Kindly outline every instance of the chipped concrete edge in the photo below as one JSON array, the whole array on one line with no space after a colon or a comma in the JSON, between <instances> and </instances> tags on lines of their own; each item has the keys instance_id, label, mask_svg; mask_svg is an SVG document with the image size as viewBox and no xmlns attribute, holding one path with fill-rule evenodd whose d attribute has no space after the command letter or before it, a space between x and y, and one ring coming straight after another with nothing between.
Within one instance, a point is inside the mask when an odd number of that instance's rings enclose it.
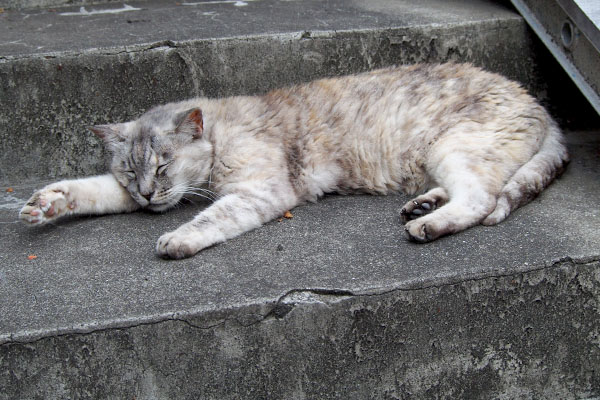
<instances>
[{"instance_id":1,"label":"chipped concrete edge","mask_svg":"<svg viewBox=\"0 0 600 400\"><path fill-rule=\"evenodd\" d=\"M341 302L358 297L369 298L388 295L394 293L420 291L433 288L449 287L471 282L542 272L567 267L587 266L600 262L600 254L588 256L576 257L567 256L547 262L542 265L523 265L479 274L438 276L433 276L423 280L407 281L388 287L382 287L353 291L342 288L294 288L275 298L259 300L255 303L245 304L235 304L225 309L203 307L179 312L173 312L137 317L99 321L72 326L47 329L18 331L9 335L0 335L0 347L15 345L29 344L52 337L59 337L73 335L87 335L110 330L121 330L148 325L153 325L169 322L181 322L198 329L210 329L229 321L233 320L245 327L272 318L282 318L298 304L323 303L328 304Z\"/></svg>"},{"instance_id":2,"label":"chipped concrete edge","mask_svg":"<svg viewBox=\"0 0 600 400\"><path fill-rule=\"evenodd\" d=\"M442 29L469 28L483 24L498 24L515 23L519 25L526 24L521 16L515 15L514 17L504 18L491 18L474 21L470 21L440 24L434 24L428 23L398 26L391 26L383 28L345 29L337 30L322 30L298 31L249 35L238 35L182 40L166 40L111 47L101 47L63 51L54 51L20 55L0 55L0 63L34 59L51 59L96 56L110 56L124 54L134 54L146 51L155 51L193 47L203 43L224 42L238 42L271 40L283 42L293 40L336 39L349 35L353 36L386 32L412 32L415 28L419 34L434 29Z\"/></svg>"}]
</instances>

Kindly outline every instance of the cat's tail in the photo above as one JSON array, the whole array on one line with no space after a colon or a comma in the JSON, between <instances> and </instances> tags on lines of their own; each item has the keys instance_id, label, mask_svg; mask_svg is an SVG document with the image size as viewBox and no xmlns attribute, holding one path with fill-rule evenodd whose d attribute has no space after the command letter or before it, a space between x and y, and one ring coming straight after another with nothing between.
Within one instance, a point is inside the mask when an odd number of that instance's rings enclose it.
<instances>
[{"instance_id":1,"label":"cat's tail","mask_svg":"<svg viewBox=\"0 0 600 400\"><path fill-rule=\"evenodd\" d=\"M518 169L503 188L497 199L497 205L493 212L481 222L485 225L494 225L504 220L515 209L531 201L563 171L569 161L569 157L560 129L554 121L550 120L549 130L538 152L526 163Z\"/></svg>"}]
</instances>

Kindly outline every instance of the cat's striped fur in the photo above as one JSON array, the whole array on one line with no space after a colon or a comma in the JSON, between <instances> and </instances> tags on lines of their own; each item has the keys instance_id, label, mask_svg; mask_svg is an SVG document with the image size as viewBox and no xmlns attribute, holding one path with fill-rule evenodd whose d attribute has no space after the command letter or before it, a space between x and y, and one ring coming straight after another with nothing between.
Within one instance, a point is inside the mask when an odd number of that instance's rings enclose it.
<instances>
[{"instance_id":1,"label":"cat's striped fur","mask_svg":"<svg viewBox=\"0 0 600 400\"><path fill-rule=\"evenodd\" d=\"M315 201L326 192L383 194L400 190L410 194L424 192L401 209L408 238L422 243L481 223L491 225L502 221L516 208L532 199L561 171L568 158L559 128L547 113L519 84L467 64L405 66L313 82L273 91L263 96L216 99L201 98L155 107L133 122L93 127L93 131L104 139L113 157L112 174L55 183L34 194L20 215L29 224L41 224L66 214L124 212L142 207L162 211L176 205L185 193L196 192L215 200L193 220L158 239L157 254L174 258L191 256L204 248L251 230L305 201Z\"/></svg>"}]
</instances>

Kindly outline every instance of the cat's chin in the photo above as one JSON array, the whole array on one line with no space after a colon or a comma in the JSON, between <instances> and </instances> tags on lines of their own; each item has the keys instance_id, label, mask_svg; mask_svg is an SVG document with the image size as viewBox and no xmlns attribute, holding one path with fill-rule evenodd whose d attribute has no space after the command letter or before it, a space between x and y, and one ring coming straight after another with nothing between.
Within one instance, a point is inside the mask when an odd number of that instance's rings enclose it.
<instances>
[{"instance_id":1,"label":"cat's chin","mask_svg":"<svg viewBox=\"0 0 600 400\"><path fill-rule=\"evenodd\" d=\"M174 204L170 203L162 203L160 204L149 204L144 208L147 209L147 210L160 213L166 211L174 206Z\"/></svg>"}]
</instances>

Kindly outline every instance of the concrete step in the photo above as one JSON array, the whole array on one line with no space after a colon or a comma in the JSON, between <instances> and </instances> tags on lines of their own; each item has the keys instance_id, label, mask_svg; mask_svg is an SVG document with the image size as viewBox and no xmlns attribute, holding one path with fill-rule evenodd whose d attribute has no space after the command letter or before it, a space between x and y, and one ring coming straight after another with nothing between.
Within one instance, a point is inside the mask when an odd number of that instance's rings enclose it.
<instances>
[{"instance_id":1,"label":"concrete step","mask_svg":"<svg viewBox=\"0 0 600 400\"><path fill-rule=\"evenodd\" d=\"M507 398L591 398L600 396L599 302L600 294L600 187L600 128L567 133L573 160L564 175L533 202L496 227L480 227L422 246L404 241L397 211L407 196L328 196L320 202L293 209L293 219L282 219L184 261L168 262L153 255L155 239L193 217L206 204L194 201L166 214L137 213L71 220L38 229L28 229L16 221L16 213L34 189L58 177L105 172L100 143L83 129L88 125L131 118L154 104L198 95L217 96L260 93L274 87L329 75L355 72L391 64L450 60L469 61L517 79L557 109L556 98L565 96L576 112L570 122L594 126L596 121L564 82L568 81L516 13L501 4L478 1L248 1L246 6L215 2L189 6L151 0L126 4L141 9L114 14L63 15L80 9L10 11L0 14L0 250L0 399L59 398L222 399Z\"/></svg>"},{"instance_id":2,"label":"concrete step","mask_svg":"<svg viewBox=\"0 0 600 400\"><path fill-rule=\"evenodd\" d=\"M551 57L540 55L537 50L542 49L518 14L504 6L482 1L471 2L430 0L418 3L377 0L362 2L305 0L301 1L259 0L240 7L230 3L204 3L188 6L163 1L149 0L141 3L133 1L126 4L139 10L115 14L81 15L62 15L79 9L64 9L59 12L37 11L10 11L0 14L0 112L0 181L14 179L41 179L97 173L104 170L103 153L99 140L88 133L85 127L94 124L127 120L156 104L202 95L211 97L264 92L272 88L325 76L351 73L393 64L455 60L469 61L523 82L534 93L544 96L568 80L557 66L553 71ZM558 97L578 110L576 98L562 91ZM540 71L547 71L554 85L550 86Z\"/></svg>"}]
</instances>

